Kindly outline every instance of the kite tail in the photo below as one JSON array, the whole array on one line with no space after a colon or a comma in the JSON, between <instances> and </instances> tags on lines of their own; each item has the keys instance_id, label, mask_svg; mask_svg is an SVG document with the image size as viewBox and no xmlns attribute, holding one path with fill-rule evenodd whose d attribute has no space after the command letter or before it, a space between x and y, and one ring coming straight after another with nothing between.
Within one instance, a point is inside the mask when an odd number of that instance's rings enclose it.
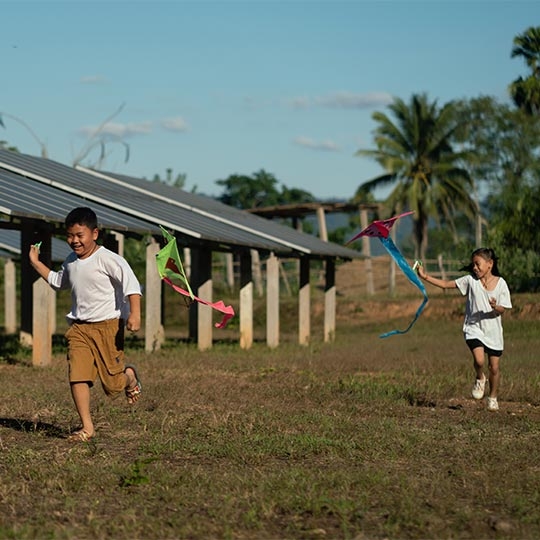
<instances>
[{"instance_id":1,"label":"kite tail","mask_svg":"<svg viewBox=\"0 0 540 540\"><path fill-rule=\"evenodd\" d=\"M380 237L380 239L387 251L409 280L413 284L421 291L424 297L423 301L417 310L414 318L405 330L394 330L380 335L379 338L385 338L397 334L403 334L409 331L419 317L428 301L427 293L423 283L415 272L414 272L393 242L390 237Z\"/></svg>"},{"instance_id":2,"label":"kite tail","mask_svg":"<svg viewBox=\"0 0 540 540\"><path fill-rule=\"evenodd\" d=\"M200 303L208 306L224 314L221 321L214 324L215 328L225 328L229 320L234 317L235 313L233 307L225 305L221 300L213 303L195 296L189 291L185 290L174 283L168 278L164 276L163 281L173 288L177 292L185 296L190 297L194 300Z\"/></svg>"}]
</instances>

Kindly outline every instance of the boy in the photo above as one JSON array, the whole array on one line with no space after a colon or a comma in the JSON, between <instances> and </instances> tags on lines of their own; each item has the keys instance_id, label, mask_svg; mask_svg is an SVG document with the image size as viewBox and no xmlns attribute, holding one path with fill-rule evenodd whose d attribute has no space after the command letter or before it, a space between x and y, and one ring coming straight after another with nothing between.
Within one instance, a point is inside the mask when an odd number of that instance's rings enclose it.
<instances>
[{"instance_id":1,"label":"boy","mask_svg":"<svg viewBox=\"0 0 540 540\"><path fill-rule=\"evenodd\" d=\"M79 207L71 211L65 218L67 241L73 251L65 260L60 271L53 271L40 261L38 246L32 246L29 255L31 264L41 277L46 280L53 289L71 289L71 310L67 315L69 327L65 334L68 344L67 355L71 393L82 424L81 428L70 435L71 440L88 441L96 435L90 411L90 390L98 376L106 395L115 397L121 392L125 393L128 403L134 403L140 398L142 387L135 367L124 363L124 324L130 332L137 332L141 325L140 302L141 294L140 285L132 269L124 258L97 243L99 232L96 213L88 207Z\"/></svg>"}]
</instances>

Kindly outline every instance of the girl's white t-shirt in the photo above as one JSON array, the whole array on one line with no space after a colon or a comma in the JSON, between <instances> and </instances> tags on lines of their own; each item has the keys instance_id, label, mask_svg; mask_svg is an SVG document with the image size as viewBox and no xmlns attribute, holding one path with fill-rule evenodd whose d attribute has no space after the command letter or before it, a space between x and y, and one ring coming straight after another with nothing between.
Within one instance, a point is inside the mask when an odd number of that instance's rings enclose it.
<instances>
[{"instance_id":1,"label":"girl's white t-shirt","mask_svg":"<svg viewBox=\"0 0 540 540\"><path fill-rule=\"evenodd\" d=\"M92 255L84 259L80 259L72 252L66 259L58 272L51 271L48 276L48 283L55 289L71 289L71 310L67 315L68 321L78 320L88 322L98 322L111 319L120 318L126 319L129 315L129 303L127 297L133 294L141 294L140 284L128 262L121 256L104 247L100 246Z\"/></svg>"},{"instance_id":2,"label":"girl's white t-shirt","mask_svg":"<svg viewBox=\"0 0 540 540\"><path fill-rule=\"evenodd\" d=\"M495 288L489 291L484 288L481 281L470 275L465 275L455 280L456 285L461 294L467 296L466 309L463 330L465 339L479 339L485 346L495 350L504 350L504 343L502 321L501 315L494 311L489 302L490 298L495 298L496 304L508 310L512 307L509 288L504 279L499 275Z\"/></svg>"}]
</instances>

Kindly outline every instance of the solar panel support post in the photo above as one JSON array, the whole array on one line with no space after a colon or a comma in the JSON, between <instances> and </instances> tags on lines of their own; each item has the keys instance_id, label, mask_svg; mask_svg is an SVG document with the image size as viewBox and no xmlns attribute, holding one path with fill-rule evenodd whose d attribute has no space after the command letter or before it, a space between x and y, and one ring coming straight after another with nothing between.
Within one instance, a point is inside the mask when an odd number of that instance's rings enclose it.
<instances>
[{"instance_id":1,"label":"solar panel support post","mask_svg":"<svg viewBox=\"0 0 540 540\"><path fill-rule=\"evenodd\" d=\"M16 305L16 266L14 260L10 258L5 261L4 268L4 306L5 318L4 331L6 335L11 335L16 333L17 327L16 316L17 312Z\"/></svg>"},{"instance_id":2,"label":"solar panel support post","mask_svg":"<svg viewBox=\"0 0 540 540\"><path fill-rule=\"evenodd\" d=\"M26 221L22 223L21 234L21 280L20 301L21 305L20 316L20 341L22 345L30 347L32 344L32 327L33 323L32 319L33 309L33 285L36 280L41 279L32 267L28 257L29 250L34 238L33 226L30 222Z\"/></svg>"},{"instance_id":3,"label":"solar panel support post","mask_svg":"<svg viewBox=\"0 0 540 540\"><path fill-rule=\"evenodd\" d=\"M164 341L164 331L162 315L163 290L162 286L162 282L157 269L156 256L160 248L159 243L152 237L149 242L146 249L146 272L145 287L143 293L145 309L145 352L153 352L160 349Z\"/></svg>"},{"instance_id":4,"label":"solar panel support post","mask_svg":"<svg viewBox=\"0 0 540 540\"><path fill-rule=\"evenodd\" d=\"M307 256L300 259L299 286L299 345L308 345L310 340L310 293L310 260Z\"/></svg>"},{"instance_id":5,"label":"solar panel support post","mask_svg":"<svg viewBox=\"0 0 540 540\"><path fill-rule=\"evenodd\" d=\"M191 284L194 294L208 302L212 302L212 251L207 248L196 247L191 249L192 253L192 259ZM189 316L189 337L197 342L199 350L207 350L211 348L213 339L212 308L195 301L190 307Z\"/></svg>"},{"instance_id":6,"label":"solar panel support post","mask_svg":"<svg viewBox=\"0 0 540 540\"><path fill-rule=\"evenodd\" d=\"M280 300L279 297L279 280L280 262L273 252L268 258L266 262L266 286L267 294L266 298L267 308L266 326L267 342L267 346L271 348L275 348L279 346L280 330L279 307Z\"/></svg>"},{"instance_id":7,"label":"solar panel support post","mask_svg":"<svg viewBox=\"0 0 540 540\"><path fill-rule=\"evenodd\" d=\"M253 292L254 288L253 279L253 262L252 255L254 250L245 250L240 255L240 345L241 349L250 349L253 344Z\"/></svg>"},{"instance_id":8,"label":"solar panel support post","mask_svg":"<svg viewBox=\"0 0 540 540\"><path fill-rule=\"evenodd\" d=\"M325 262L325 286L324 301L325 305L324 316L324 342L333 342L335 337L336 323L336 297L335 274L335 259L328 257Z\"/></svg>"},{"instance_id":9,"label":"solar panel support post","mask_svg":"<svg viewBox=\"0 0 540 540\"><path fill-rule=\"evenodd\" d=\"M35 366L47 366L51 364L52 350L52 337L53 319L51 307L52 298L55 294L46 281L40 278L33 283L34 312L32 330L32 364Z\"/></svg>"}]
</instances>

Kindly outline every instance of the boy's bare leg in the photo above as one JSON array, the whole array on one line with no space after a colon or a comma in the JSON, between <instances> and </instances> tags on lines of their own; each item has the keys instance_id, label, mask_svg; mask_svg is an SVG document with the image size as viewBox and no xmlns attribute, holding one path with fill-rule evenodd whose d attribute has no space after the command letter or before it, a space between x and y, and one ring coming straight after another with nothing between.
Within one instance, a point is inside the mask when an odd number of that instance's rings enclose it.
<instances>
[{"instance_id":1,"label":"boy's bare leg","mask_svg":"<svg viewBox=\"0 0 540 540\"><path fill-rule=\"evenodd\" d=\"M74 402L82 424L82 430L76 433L81 434L81 440L85 440L83 436L85 433L87 438L90 438L94 436L94 427L90 412L90 385L86 382L77 382L75 383L71 383L71 391Z\"/></svg>"},{"instance_id":2,"label":"boy's bare leg","mask_svg":"<svg viewBox=\"0 0 540 540\"><path fill-rule=\"evenodd\" d=\"M126 383L125 388L130 389L134 387L136 385L137 381L133 370L131 367L127 367L125 371Z\"/></svg>"},{"instance_id":3,"label":"boy's bare leg","mask_svg":"<svg viewBox=\"0 0 540 540\"><path fill-rule=\"evenodd\" d=\"M141 393L141 385L137 378L137 375L134 368L129 364L125 369L124 373L126 381L125 391L127 398L129 404L132 404L139 400Z\"/></svg>"}]
</instances>

